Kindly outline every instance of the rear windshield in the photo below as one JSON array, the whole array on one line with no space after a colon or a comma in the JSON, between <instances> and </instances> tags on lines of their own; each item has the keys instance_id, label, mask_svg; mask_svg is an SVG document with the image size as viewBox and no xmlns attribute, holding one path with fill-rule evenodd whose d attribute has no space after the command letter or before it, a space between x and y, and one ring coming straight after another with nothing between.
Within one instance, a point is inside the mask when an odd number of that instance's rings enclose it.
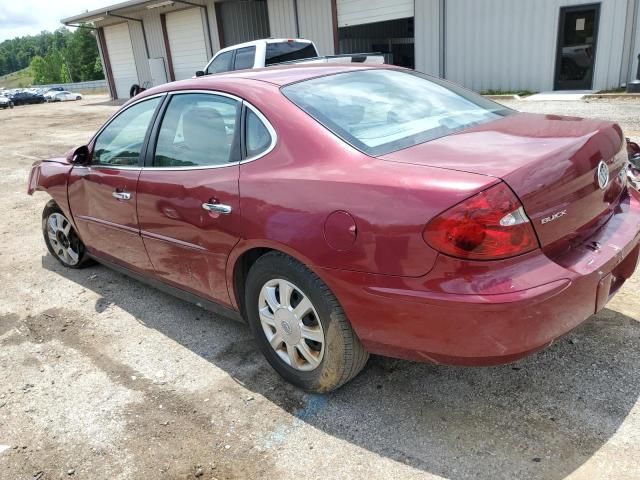
<instances>
[{"instance_id":1,"label":"rear windshield","mask_svg":"<svg viewBox=\"0 0 640 480\"><path fill-rule=\"evenodd\" d=\"M359 150L374 156L382 155L428 141L503 117L515 112L454 84L411 71L372 69L332 75L295 83L282 88L283 94L299 107L335 134Z\"/></svg>"},{"instance_id":2,"label":"rear windshield","mask_svg":"<svg viewBox=\"0 0 640 480\"><path fill-rule=\"evenodd\" d=\"M266 52L265 65L269 65L278 63L316 57L317 53L312 43L300 42L290 41L292 42L267 43Z\"/></svg>"}]
</instances>

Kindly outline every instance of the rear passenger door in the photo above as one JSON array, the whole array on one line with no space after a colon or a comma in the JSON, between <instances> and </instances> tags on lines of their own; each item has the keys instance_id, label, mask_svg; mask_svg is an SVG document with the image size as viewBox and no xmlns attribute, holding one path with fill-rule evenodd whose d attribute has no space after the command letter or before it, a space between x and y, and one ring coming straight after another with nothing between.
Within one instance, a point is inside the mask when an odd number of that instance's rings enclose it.
<instances>
[{"instance_id":1,"label":"rear passenger door","mask_svg":"<svg viewBox=\"0 0 640 480\"><path fill-rule=\"evenodd\" d=\"M145 164L139 179L137 194L137 208L141 234L150 259L159 278L177 287L226 305L231 305L225 277L227 257L240 238L239 185L240 139L241 132L240 123L242 102L236 98L222 93L176 92L169 96L156 120L151 136Z\"/></svg>"}]
</instances>

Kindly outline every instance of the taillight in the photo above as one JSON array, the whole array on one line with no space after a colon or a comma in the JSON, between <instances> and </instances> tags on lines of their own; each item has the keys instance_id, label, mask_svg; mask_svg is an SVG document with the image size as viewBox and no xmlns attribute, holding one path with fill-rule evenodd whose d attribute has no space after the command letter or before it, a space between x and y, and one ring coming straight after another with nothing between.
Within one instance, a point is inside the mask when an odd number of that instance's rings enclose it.
<instances>
[{"instance_id":1,"label":"taillight","mask_svg":"<svg viewBox=\"0 0 640 480\"><path fill-rule=\"evenodd\" d=\"M490 260L507 258L528 252L538 247L538 241L531 224L520 202L507 185L501 183L482 192L451 208L429 222L423 233L424 240L433 248L445 254L461 258L480 260Z\"/></svg>"}]
</instances>

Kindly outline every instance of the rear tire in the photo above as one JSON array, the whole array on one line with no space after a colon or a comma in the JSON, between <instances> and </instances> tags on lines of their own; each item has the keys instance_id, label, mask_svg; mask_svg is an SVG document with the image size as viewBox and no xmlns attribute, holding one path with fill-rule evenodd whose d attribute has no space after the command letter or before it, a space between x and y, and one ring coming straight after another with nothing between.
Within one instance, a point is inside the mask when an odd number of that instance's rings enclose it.
<instances>
[{"instance_id":1,"label":"rear tire","mask_svg":"<svg viewBox=\"0 0 640 480\"><path fill-rule=\"evenodd\" d=\"M249 325L261 351L274 369L287 381L307 391L322 393L334 390L352 379L364 368L369 356L358 339L337 299L325 283L316 275L296 260L280 252L271 252L259 258L251 268L248 274L245 291L245 304Z\"/></svg>"},{"instance_id":2,"label":"rear tire","mask_svg":"<svg viewBox=\"0 0 640 480\"><path fill-rule=\"evenodd\" d=\"M130 88L129 94L131 99L140 93L140 86L137 84L133 84Z\"/></svg>"},{"instance_id":3,"label":"rear tire","mask_svg":"<svg viewBox=\"0 0 640 480\"><path fill-rule=\"evenodd\" d=\"M47 203L42 214L42 222L43 234L46 246L52 256L64 266L68 268L77 269L90 265L93 261L87 255L85 246L78 236L69 220L55 202L52 200Z\"/></svg>"}]
</instances>

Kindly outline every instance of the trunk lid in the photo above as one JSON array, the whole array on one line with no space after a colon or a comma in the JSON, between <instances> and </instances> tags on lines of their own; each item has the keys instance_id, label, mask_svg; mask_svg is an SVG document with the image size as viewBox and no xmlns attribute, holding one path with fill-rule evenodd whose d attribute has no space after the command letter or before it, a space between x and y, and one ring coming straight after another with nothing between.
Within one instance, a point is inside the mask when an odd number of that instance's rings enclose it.
<instances>
[{"instance_id":1,"label":"trunk lid","mask_svg":"<svg viewBox=\"0 0 640 480\"><path fill-rule=\"evenodd\" d=\"M563 251L575 244L580 243L608 220L619 201L625 186L620 175L627 160L621 129L612 122L560 116L519 113L451 135L382 156L384 160L426 165L497 177L505 181L520 199L542 245L551 252L557 248ZM603 177L608 173L609 179L604 188L600 187L597 174L601 161L606 167L601 167Z\"/></svg>"}]
</instances>

